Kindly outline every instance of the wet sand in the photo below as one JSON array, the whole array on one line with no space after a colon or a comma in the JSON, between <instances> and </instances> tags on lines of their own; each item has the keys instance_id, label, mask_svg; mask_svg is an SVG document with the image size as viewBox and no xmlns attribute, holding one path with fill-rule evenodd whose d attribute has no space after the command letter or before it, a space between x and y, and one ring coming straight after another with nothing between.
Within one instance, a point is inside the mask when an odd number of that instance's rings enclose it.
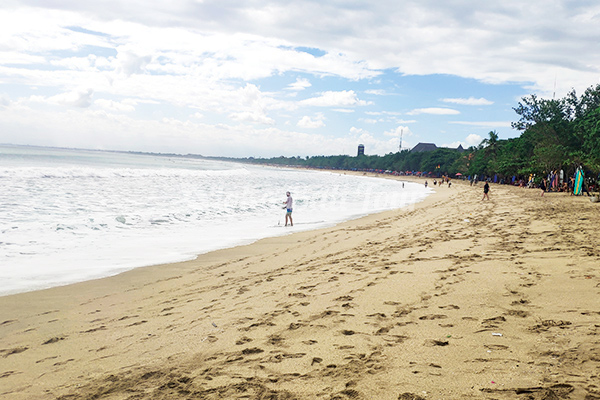
<instances>
[{"instance_id":1,"label":"wet sand","mask_svg":"<svg viewBox=\"0 0 600 400\"><path fill-rule=\"evenodd\" d=\"M0 297L0 399L391 399L600 399L600 204L562 194L539 195L539 191L492 185L489 201L481 201L483 189L454 181L414 207L373 215L325 229L262 240L251 245L210 253L188 262L137 269L117 276L43 291Z\"/></svg>"}]
</instances>

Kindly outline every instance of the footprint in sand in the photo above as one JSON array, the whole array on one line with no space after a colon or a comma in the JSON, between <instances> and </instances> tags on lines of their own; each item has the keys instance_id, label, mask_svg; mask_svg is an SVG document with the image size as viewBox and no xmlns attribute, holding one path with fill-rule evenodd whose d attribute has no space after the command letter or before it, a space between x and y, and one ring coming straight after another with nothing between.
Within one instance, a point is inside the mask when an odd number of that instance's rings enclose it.
<instances>
[{"instance_id":1,"label":"footprint in sand","mask_svg":"<svg viewBox=\"0 0 600 400\"><path fill-rule=\"evenodd\" d=\"M449 345L449 341L445 340L438 340L433 339L425 341L424 346L431 347L437 346L444 347Z\"/></svg>"},{"instance_id":2,"label":"footprint in sand","mask_svg":"<svg viewBox=\"0 0 600 400\"><path fill-rule=\"evenodd\" d=\"M430 320L445 319L449 317L447 315L439 314L435 314L431 315L427 315L419 317L419 320Z\"/></svg>"},{"instance_id":3,"label":"footprint in sand","mask_svg":"<svg viewBox=\"0 0 600 400\"><path fill-rule=\"evenodd\" d=\"M278 335L274 334L275 335L271 335L267 341L268 344L276 346L280 346L284 344L283 343L285 339L282 337Z\"/></svg>"},{"instance_id":4,"label":"footprint in sand","mask_svg":"<svg viewBox=\"0 0 600 400\"><path fill-rule=\"evenodd\" d=\"M238 345L242 345L246 343L252 342L254 340L250 338L249 338L245 336L237 340L235 344Z\"/></svg>"},{"instance_id":5,"label":"footprint in sand","mask_svg":"<svg viewBox=\"0 0 600 400\"><path fill-rule=\"evenodd\" d=\"M46 345L56 343L60 341L65 340L65 337L54 337L50 339L49 339L42 343L42 345Z\"/></svg>"},{"instance_id":6,"label":"footprint in sand","mask_svg":"<svg viewBox=\"0 0 600 400\"><path fill-rule=\"evenodd\" d=\"M29 349L28 347L16 347L18 348L6 349L0 349L0 354L5 358L9 356L21 353Z\"/></svg>"}]
</instances>

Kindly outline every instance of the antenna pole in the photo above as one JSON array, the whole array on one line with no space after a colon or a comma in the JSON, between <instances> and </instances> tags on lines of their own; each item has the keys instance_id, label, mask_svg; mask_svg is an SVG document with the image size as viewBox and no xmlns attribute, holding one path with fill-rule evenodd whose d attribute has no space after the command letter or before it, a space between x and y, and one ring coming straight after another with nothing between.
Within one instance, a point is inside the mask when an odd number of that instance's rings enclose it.
<instances>
[{"instance_id":1,"label":"antenna pole","mask_svg":"<svg viewBox=\"0 0 600 400\"><path fill-rule=\"evenodd\" d=\"M399 152L401 152L402 148L403 131L403 129L401 129L401 130L400 141L399 148Z\"/></svg>"}]
</instances>

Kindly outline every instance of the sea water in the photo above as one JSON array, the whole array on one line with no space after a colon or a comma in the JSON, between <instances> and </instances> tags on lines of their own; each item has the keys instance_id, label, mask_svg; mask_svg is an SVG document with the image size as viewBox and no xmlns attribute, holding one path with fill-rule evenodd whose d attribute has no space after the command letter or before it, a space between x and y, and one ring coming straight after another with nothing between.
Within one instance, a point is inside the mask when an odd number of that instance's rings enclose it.
<instances>
[{"instance_id":1,"label":"sea water","mask_svg":"<svg viewBox=\"0 0 600 400\"><path fill-rule=\"evenodd\" d=\"M275 168L198 158L128 153L14 146L0 146L0 295L30 291L113 275L137 267L187 260L206 252L248 243L263 238L323 227L371 213L403 207L422 200L431 191L418 184L355 175L298 169ZM294 200L294 227L284 227L286 191L290 191Z\"/></svg>"}]
</instances>

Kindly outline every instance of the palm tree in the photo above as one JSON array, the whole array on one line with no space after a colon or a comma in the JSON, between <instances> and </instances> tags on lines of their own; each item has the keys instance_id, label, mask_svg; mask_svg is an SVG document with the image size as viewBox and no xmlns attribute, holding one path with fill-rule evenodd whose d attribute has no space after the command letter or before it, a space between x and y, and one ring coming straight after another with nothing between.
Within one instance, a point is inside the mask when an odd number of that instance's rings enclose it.
<instances>
[{"instance_id":1,"label":"palm tree","mask_svg":"<svg viewBox=\"0 0 600 400\"><path fill-rule=\"evenodd\" d=\"M483 153L485 161L485 173L489 175L494 172L498 149L498 134L495 130L489 132L488 135L489 137L485 139L480 143L479 148L484 149Z\"/></svg>"},{"instance_id":2,"label":"palm tree","mask_svg":"<svg viewBox=\"0 0 600 400\"><path fill-rule=\"evenodd\" d=\"M498 138L498 134L495 130L493 131L488 132L489 138L484 139L480 144L481 147L488 149L485 153L495 153L497 146Z\"/></svg>"}]
</instances>

